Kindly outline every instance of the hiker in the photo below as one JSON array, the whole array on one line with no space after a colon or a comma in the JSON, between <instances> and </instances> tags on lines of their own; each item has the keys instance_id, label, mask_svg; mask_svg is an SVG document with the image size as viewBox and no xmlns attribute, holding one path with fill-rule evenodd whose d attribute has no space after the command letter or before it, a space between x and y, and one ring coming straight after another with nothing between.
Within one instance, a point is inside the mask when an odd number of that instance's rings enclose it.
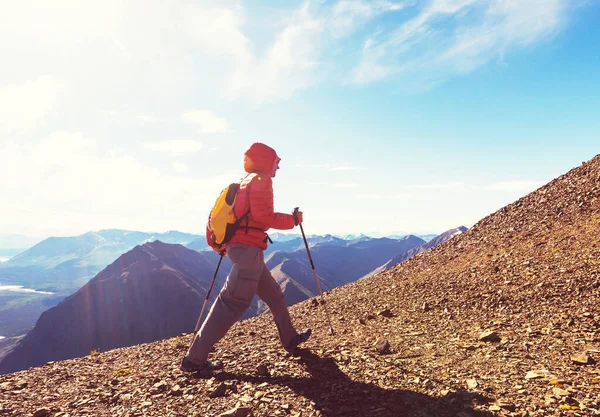
<instances>
[{"instance_id":1,"label":"hiker","mask_svg":"<svg viewBox=\"0 0 600 417\"><path fill-rule=\"evenodd\" d=\"M299 344L304 342L310 337L311 328L298 333L292 324L282 290L271 274L264 262L264 251L267 247L268 236L265 232L270 228L289 231L303 221L302 211L289 214L274 212L272 180L279 168L280 159L273 148L261 143L253 143L244 155L244 168L248 175L242 179L234 207L235 215L239 218L248 213L225 247L232 264L232 268L224 286L209 312L200 330L195 334L193 342L181 364L181 370L185 372L204 372L208 374L212 371L224 367L221 362L208 360L208 355L214 346L251 305L255 293L268 305L277 327L281 344L288 352L292 352ZM210 231L207 226L207 240L215 250L224 253L222 248L213 246Z\"/></svg>"}]
</instances>

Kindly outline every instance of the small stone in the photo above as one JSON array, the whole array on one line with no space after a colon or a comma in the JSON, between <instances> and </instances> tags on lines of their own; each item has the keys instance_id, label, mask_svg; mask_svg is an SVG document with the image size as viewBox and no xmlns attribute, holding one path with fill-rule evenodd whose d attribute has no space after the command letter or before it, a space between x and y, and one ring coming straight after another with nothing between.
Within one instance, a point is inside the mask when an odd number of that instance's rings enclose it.
<instances>
[{"instance_id":1,"label":"small stone","mask_svg":"<svg viewBox=\"0 0 600 417\"><path fill-rule=\"evenodd\" d=\"M119 380L117 379L112 379L111 381L111 385L115 386L119 384Z\"/></svg>"},{"instance_id":2,"label":"small stone","mask_svg":"<svg viewBox=\"0 0 600 417\"><path fill-rule=\"evenodd\" d=\"M141 404L141 405L143 408L152 406L152 402L150 401L146 401Z\"/></svg>"},{"instance_id":3,"label":"small stone","mask_svg":"<svg viewBox=\"0 0 600 417\"><path fill-rule=\"evenodd\" d=\"M225 383L221 383L219 386L210 393L209 392L209 397L212 398L222 397L225 396L228 387Z\"/></svg>"},{"instance_id":4,"label":"small stone","mask_svg":"<svg viewBox=\"0 0 600 417\"><path fill-rule=\"evenodd\" d=\"M584 354L572 354L570 358L572 362L576 364L585 365L593 363L592 358Z\"/></svg>"},{"instance_id":5,"label":"small stone","mask_svg":"<svg viewBox=\"0 0 600 417\"><path fill-rule=\"evenodd\" d=\"M235 407L237 408L232 409L220 414L219 417L245 417L249 414L250 410L249 408L245 407Z\"/></svg>"},{"instance_id":6,"label":"small stone","mask_svg":"<svg viewBox=\"0 0 600 417\"><path fill-rule=\"evenodd\" d=\"M497 342L501 341L501 339L499 335L495 332L490 330L487 330L480 334L479 339L480 341L487 342Z\"/></svg>"},{"instance_id":7,"label":"small stone","mask_svg":"<svg viewBox=\"0 0 600 417\"><path fill-rule=\"evenodd\" d=\"M500 407L496 405L493 405L489 407L489 410L492 411L501 411L501 407Z\"/></svg>"},{"instance_id":8,"label":"small stone","mask_svg":"<svg viewBox=\"0 0 600 417\"><path fill-rule=\"evenodd\" d=\"M384 354L389 352L390 348L390 345L387 339L382 338L377 340L376 345L376 349L380 354Z\"/></svg>"},{"instance_id":9,"label":"small stone","mask_svg":"<svg viewBox=\"0 0 600 417\"><path fill-rule=\"evenodd\" d=\"M390 309L386 308L378 312L377 315L384 317L390 318L393 317L393 314Z\"/></svg>"},{"instance_id":10,"label":"small stone","mask_svg":"<svg viewBox=\"0 0 600 417\"><path fill-rule=\"evenodd\" d=\"M430 311L431 309L431 308L427 302L424 302L422 306L422 310L425 312Z\"/></svg>"},{"instance_id":11,"label":"small stone","mask_svg":"<svg viewBox=\"0 0 600 417\"><path fill-rule=\"evenodd\" d=\"M476 380L474 379L467 379L466 382L468 388L470 389L474 389L478 387L478 384Z\"/></svg>"},{"instance_id":12,"label":"small stone","mask_svg":"<svg viewBox=\"0 0 600 417\"><path fill-rule=\"evenodd\" d=\"M170 393L171 391L171 395L178 396L183 394L183 391L179 385L176 385L172 387Z\"/></svg>"},{"instance_id":13,"label":"small stone","mask_svg":"<svg viewBox=\"0 0 600 417\"><path fill-rule=\"evenodd\" d=\"M563 389L558 387L554 387L552 391L555 396L561 398L559 397L564 397L569 395L569 392Z\"/></svg>"},{"instance_id":14,"label":"small stone","mask_svg":"<svg viewBox=\"0 0 600 417\"><path fill-rule=\"evenodd\" d=\"M156 391L157 392L164 392L168 390L168 385L165 381L161 381L153 385L152 390Z\"/></svg>"},{"instance_id":15,"label":"small stone","mask_svg":"<svg viewBox=\"0 0 600 417\"><path fill-rule=\"evenodd\" d=\"M264 365L262 364L257 367L257 371L258 375L263 376L270 376L270 374L269 369Z\"/></svg>"},{"instance_id":16,"label":"small stone","mask_svg":"<svg viewBox=\"0 0 600 417\"><path fill-rule=\"evenodd\" d=\"M541 379L545 377L547 373L547 371L543 370L531 370L533 371L528 371L525 377L525 379L529 379L527 380L534 379Z\"/></svg>"},{"instance_id":17,"label":"small stone","mask_svg":"<svg viewBox=\"0 0 600 417\"><path fill-rule=\"evenodd\" d=\"M512 411L514 411L516 408L515 404L510 400L506 399L499 399L496 403L499 407Z\"/></svg>"},{"instance_id":18,"label":"small stone","mask_svg":"<svg viewBox=\"0 0 600 417\"><path fill-rule=\"evenodd\" d=\"M33 417L45 417L50 415L50 411L48 409L42 408L40 409L38 409L33 415Z\"/></svg>"}]
</instances>

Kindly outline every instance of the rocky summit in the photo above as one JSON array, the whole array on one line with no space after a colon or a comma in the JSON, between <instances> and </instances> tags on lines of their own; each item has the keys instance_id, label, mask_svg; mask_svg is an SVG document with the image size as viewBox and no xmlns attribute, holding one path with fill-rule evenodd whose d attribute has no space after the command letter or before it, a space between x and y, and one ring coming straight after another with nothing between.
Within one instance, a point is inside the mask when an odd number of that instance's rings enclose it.
<instances>
[{"instance_id":1,"label":"rocky summit","mask_svg":"<svg viewBox=\"0 0 600 417\"><path fill-rule=\"evenodd\" d=\"M316 297L290 308L297 328L313 327L313 337L291 356L278 345L275 327L269 314L237 323L211 354L226 364L209 379L183 373L177 368L191 341L190 333L148 344L112 350L0 376L0 416L68 417L99 416L394 416L600 416L600 222L600 155L526 196L480 221L473 228L384 272L328 292L323 306ZM335 330L331 334L327 313Z\"/></svg>"}]
</instances>

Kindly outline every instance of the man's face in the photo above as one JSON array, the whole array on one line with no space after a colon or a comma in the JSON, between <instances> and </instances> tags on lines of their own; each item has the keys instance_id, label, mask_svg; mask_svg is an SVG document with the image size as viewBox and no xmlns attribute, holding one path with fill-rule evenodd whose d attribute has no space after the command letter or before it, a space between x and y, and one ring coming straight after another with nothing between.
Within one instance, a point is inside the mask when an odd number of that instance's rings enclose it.
<instances>
[{"instance_id":1,"label":"man's face","mask_svg":"<svg viewBox=\"0 0 600 417\"><path fill-rule=\"evenodd\" d=\"M275 177L276 175L277 170L279 169L279 165L280 159L276 161L274 165L273 170L272 177Z\"/></svg>"}]
</instances>

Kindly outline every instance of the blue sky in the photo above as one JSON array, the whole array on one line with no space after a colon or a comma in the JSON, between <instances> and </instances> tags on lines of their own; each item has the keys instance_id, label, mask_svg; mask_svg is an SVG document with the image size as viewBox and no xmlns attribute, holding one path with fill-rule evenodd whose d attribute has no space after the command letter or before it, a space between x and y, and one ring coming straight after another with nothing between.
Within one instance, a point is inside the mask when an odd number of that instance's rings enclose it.
<instances>
[{"instance_id":1,"label":"blue sky","mask_svg":"<svg viewBox=\"0 0 600 417\"><path fill-rule=\"evenodd\" d=\"M242 154L253 141L262 141L275 148L283 159L275 182L275 209L289 213L296 205L304 209L306 233L438 233L459 225L468 226L598 154L600 123L600 4L596 1L536 0L321 1L249 2L141 2L57 0L10 4L0 18L0 162L0 232L44 237L73 235L107 227L162 232L175 229L200 234L218 191L242 175Z\"/></svg>"}]
</instances>

